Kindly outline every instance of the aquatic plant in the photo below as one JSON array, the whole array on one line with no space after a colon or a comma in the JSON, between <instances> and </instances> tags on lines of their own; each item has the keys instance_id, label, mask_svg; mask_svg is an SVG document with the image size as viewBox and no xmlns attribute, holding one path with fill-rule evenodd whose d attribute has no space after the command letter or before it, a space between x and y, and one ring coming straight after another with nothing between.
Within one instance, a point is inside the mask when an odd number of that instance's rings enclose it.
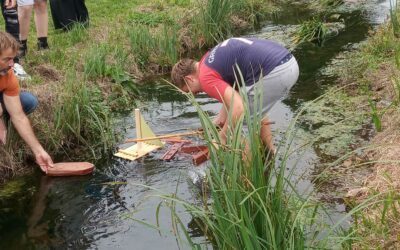
<instances>
[{"instance_id":1,"label":"aquatic plant","mask_svg":"<svg viewBox=\"0 0 400 250\"><path fill-rule=\"evenodd\" d=\"M324 42L328 37L328 31L329 31L325 23L319 19L317 18L313 18L313 19L305 22L301 24L294 38L295 42L299 43L304 41L311 42L315 42L319 45L322 46Z\"/></svg>"}]
</instances>

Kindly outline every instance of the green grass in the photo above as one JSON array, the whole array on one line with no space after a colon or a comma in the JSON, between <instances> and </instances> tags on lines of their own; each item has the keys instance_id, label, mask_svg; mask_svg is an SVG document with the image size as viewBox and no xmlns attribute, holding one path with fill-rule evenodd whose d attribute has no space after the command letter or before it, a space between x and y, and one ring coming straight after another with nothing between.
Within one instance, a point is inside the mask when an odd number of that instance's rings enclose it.
<instances>
[{"instance_id":1,"label":"green grass","mask_svg":"<svg viewBox=\"0 0 400 250\"><path fill-rule=\"evenodd\" d=\"M197 10L191 21L192 38L200 48L203 47L210 47L223 40L236 34L237 34L237 30L244 27L237 27L232 21L232 16L235 16L250 24L245 28L254 28L259 27L260 22L266 19L268 13L272 12L270 1L250 0L252 1L242 0L235 1L223 0L209 0L207 1L198 1L196 6Z\"/></svg>"},{"instance_id":2,"label":"green grass","mask_svg":"<svg viewBox=\"0 0 400 250\"><path fill-rule=\"evenodd\" d=\"M134 12L129 16L129 20L132 24L133 25L139 24L146 25L152 27L159 26L157 25L164 24L170 24L168 25L174 24L174 18L171 16L166 12L160 12L162 13L154 12Z\"/></svg>"},{"instance_id":3,"label":"green grass","mask_svg":"<svg viewBox=\"0 0 400 250\"><path fill-rule=\"evenodd\" d=\"M390 19L394 36L397 38L400 38L400 24L398 18L398 9L397 0L390 0Z\"/></svg>"},{"instance_id":4,"label":"green grass","mask_svg":"<svg viewBox=\"0 0 400 250\"><path fill-rule=\"evenodd\" d=\"M108 155L115 142L114 131L112 126L110 110L103 104L100 90L95 87L87 86L86 82L78 80L74 73L69 73L63 95L61 95L55 108L55 122L54 127L55 135L64 135L64 138L56 137L54 141L55 145L63 142L62 148L67 151L76 148L77 145L82 145L88 149L92 154L91 158L97 159L104 155Z\"/></svg>"},{"instance_id":5,"label":"green grass","mask_svg":"<svg viewBox=\"0 0 400 250\"><path fill-rule=\"evenodd\" d=\"M136 58L136 62L144 69L151 63L155 63L162 67L173 65L178 59L179 41L178 42L177 28L178 27L174 26L163 25L159 27L161 31L158 33L151 33L148 27L144 25L136 25L129 30L129 34L131 49Z\"/></svg>"},{"instance_id":6,"label":"green grass","mask_svg":"<svg viewBox=\"0 0 400 250\"><path fill-rule=\"evenodd\" d=\"M296 34L295 39L297 43L308 41L306 42L316 42L319 46L320 44L321 47L328 37L328 31L329 31L325 23L319 19L318 18L314 18L314 19L302 23Z\"/></svg>"},{"instance_id":7,"label":"green grass","mask_svg":"<svg viewBox=\"0 0 400 250\"><path fill-rule=\"evenodd\" d=\"M197 15L193 19L194 39L198 39L199 43L203 43L207 46L211 46L216 43L223 40L232 33L232 26L229 18L232 13L232 2L228 0L211 0L203 2L199 2L198 6L199 10Z\"/></svg>"},{"instance_id":8,"label":"green grass","mask_svg":"<svg viewBox=\"0 0 400 250\"><path fill-rule=\"evenodd\" d=\"M369 100L369 102L371 110L371 115L373 123L377 132L381 132L382 130L381 116L380 113L379 113L375 102L371 100Z\"/></svg>"}]
</instances>

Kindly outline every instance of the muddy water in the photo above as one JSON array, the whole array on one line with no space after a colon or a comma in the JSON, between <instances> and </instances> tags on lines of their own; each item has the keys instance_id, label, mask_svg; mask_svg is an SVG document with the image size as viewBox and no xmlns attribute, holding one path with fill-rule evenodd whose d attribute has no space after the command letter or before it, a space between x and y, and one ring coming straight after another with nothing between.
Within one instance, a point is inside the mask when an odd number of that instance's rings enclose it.
<instances>
[{"instance_id":1,"label":"muddy water","mask_svg":"<svg viewBox=\"0 0 400 250\"><path fill-rule=\"evenodd\" d=\"M114 158L99 164L93 176L75 178L46 178L39 173L14 180L7 188L0 192L0 249L52 248L57 249L71 248L76 249L96 248L101 249L177 249L177 243L171 225L169 209L161 208L158 218L162 229L161 235L153 229L134 220L139 220L156 225L156 209L161 199L152 197L160 192L169 194L176 192L179 197L197 203L199 192L189 176L196 171L189 159L183 156L172 162L163 162L158 159L164 151L157 151L139 161L129 162ZM298 108L303 102L311 100L320 95L326 86L333 84L334 78L321 72L339 52L351 49L353 45L365 39L369 30L373 25L382 22L387 12L387 2L377 2L367 11L347 11L342 17L346 23L346 28L320 48L308 43L295 49L294 53L299 62L301 70L300 78L287 99L275 106L269 118L277 123L272 126L278 141ZM195 110L183 97L161 84L150 84L143 92L144 103L141 108L146 120L156 133L160 134L180 132L200 126ZM279 39L295 25L313 14L299 6L285 6L284 11L275 14L262 30L252 35ZM309 180L309 173L320 159L311 147L292 157L289 165L295 166L294 174L299 191L304 192L313 188ZM119 125L127 138L135 137L133 117L127 116L121 120ZM220 105L204 96L198 96L197 100L210 114L216 114ZM192 226L190 217L182 210L178 210L196 242L204 242L196 228ZM330 208L334 219L340 216L344 209L341 204L332 203ZM296 141L294 145L301 145L303 141Z\"/></svg>"}]
</instances>

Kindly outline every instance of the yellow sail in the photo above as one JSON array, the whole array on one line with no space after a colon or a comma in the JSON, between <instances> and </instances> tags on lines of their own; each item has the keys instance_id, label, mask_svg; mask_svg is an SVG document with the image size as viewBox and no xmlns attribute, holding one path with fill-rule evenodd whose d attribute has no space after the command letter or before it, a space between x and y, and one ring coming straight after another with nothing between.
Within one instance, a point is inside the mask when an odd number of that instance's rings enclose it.
<instances>
[{"instance_id":1,"label":"yellow sail","mask_svg":"<svg viewBox=\"0 0 400 250\"><path fill-rule=\"evenodd\" d=\"M145 138L156 137L155 133L154 133L144 119L140 112L134 114L137 121L139 124L135 125L141 130L140 137L137 133L137 138ZM154 140L145 141L144 143L148 144L155 145L162 147L163 145L163 143L158 139L152 139ZM136 118L136 116L139 116L139 119Z\"/></svg>"},{"instance_id":2,"label":"yellow sail","mask_svg":"<svg viewBox=\"0 0 400 250\"><path fill-rule=\"evenodd\" d=\"M150 152L159 148L165 145L158 139L154 140L139 142L136 144L125 149L121 149L114 155L118 157L130 160L135 160L142 157ZM154 133L145 121L140 112L139 109L135 109L135 113L136 131L138 139L147 138L156 136Z\"/></svg>"}]
</instances>

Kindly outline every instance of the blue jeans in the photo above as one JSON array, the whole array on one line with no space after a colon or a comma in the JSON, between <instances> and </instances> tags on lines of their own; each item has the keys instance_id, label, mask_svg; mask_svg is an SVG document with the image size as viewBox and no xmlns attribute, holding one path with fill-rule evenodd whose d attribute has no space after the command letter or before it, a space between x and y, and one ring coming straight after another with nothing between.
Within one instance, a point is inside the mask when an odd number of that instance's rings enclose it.
<instances>
[{"instance_id":1,"label":"blue jeans","mask_svg":"<svg viewBox=\"0 0 400 250\"><path fill-rule=\"evenodd\" d=\"M36 108L38 104L38 100L35 96L28 92L20 92L20 99L22 106L23 110L27 115L33 112ZM4 93L0 92L0 100L1 106L3 110L3 114L4 114L6 119L10 118L9 117L9 115L5 106L3 98L3 94Z\"/></svg>"}]
</instances>

